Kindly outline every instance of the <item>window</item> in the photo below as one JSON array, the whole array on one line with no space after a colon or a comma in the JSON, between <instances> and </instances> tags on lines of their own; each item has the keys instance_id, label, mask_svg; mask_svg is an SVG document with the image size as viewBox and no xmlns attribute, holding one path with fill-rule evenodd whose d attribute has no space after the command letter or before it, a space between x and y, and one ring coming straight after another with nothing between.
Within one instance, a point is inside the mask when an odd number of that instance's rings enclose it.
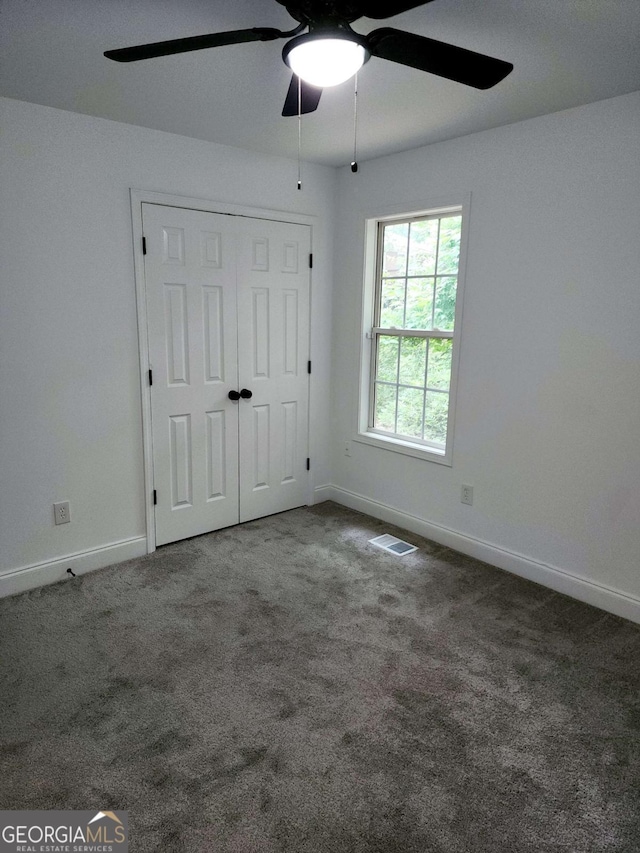
<instances>
[{"instance_id":1,"label":"window","mask_svg":"<svg viewBox=\"0 0 640 853\"><path fill-rule=\"evenodd\" d=\"M414 449L412 455L431 455L439 461L450 462L454 386L454 366L457 360L457 342L456 323L459 319L459 279L462 227L462 206L434 211L410 217L383 220L373 223L375 246L375 268L372 296L368 301L370 354L369 376L365 395L367 407L365 424L363 415L359 437L378 442L393 442L391 449Z\"/></svg>"}]
</instances>

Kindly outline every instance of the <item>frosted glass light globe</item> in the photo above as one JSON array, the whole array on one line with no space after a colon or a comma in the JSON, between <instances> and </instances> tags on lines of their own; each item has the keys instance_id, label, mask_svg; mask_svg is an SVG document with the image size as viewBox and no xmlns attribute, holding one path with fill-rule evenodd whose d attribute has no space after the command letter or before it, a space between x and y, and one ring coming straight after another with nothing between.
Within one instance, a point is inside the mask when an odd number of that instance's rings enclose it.
<instances>
[{"instance_id":1,"label":"frosted glass light globe","mask_svg":"<svg viewBox=\"0 0 640 853\"><path fill-rule=\"evenodd\" d=\"M358 43L345 39L320 38L305 41L289 50L287 62L295 74L311 85L324 88L334 86L344 82L354 75L365 62L366 56L364 47Z\"/></svg>"}]
</instances>

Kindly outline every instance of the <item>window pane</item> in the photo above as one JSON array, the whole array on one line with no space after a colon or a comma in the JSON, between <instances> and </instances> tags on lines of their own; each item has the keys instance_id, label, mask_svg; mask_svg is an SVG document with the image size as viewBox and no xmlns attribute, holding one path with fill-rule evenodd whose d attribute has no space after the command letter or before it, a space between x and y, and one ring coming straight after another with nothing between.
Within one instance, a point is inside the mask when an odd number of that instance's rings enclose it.
<instances>
[{"instance_id":1,"label":"window pane","mask_svg":"<svg viewBox=\"0 0 640 853\"><path fill-rule=\"evenodd\" d=\"M377 364L376 379L388 382L397 382L398 370L398 359L399 339L394 337L384 336L379 336L377 348Z\"/></svg>"},{"instance_id":2,"label":"window pane","mask_svg":"<svg viewBox=\"0 0 640 853\"><path fill-rule=\"evenodd\" d=\"M409 388L398 388L398 415L396 432L401 435L418 438L422 438L423 409L424 399L424 390Z\"/></svg>"},{"instance_id":3,"label":"window pane","mask_svg":"<svg viewBox=\"0 0 640 853\"><path fill-rule=\"evenodd\" d=\"M436 255L438 236L438 219L432 219L411 223L410 235L408 275L434 275L435 271Z\"/></svg>"},{"instance_id":4,"label":"window pane","mask_svg":"<svg viewBox=\"0 0 640 853\"><path fill-rule=\"evenodd\" d=\"M452 344L452 340L442 339L430 339L429 344L428 366L427 373L427 387L449 391L451 372Z\"/></svg>"},{"instance_id":5,"label":"window pane","mask_svg":"<svg viewBox=\"0 0 640 853\"><path fill-rule=\"evenodd\" d=\"M435 391L427 391L426 397L425 414L424 438L445 445L446 439L449 398L448 393L443 393Z\"/></svg>"},{"instance_id":6,"label":"window pane","mask_svg":"<svg viewBox=\"0 0 640 853\"><path fill-rule=\"evenodd\" d=\"M440 219L440 231L437 274L450 273L457 274L458 268L460 248L461 216L455 216Z\"/></svg>"},{"instance_id":7,"label":"window pane","mask_svg":"<svg viewBox=\"0 0 640 853\"><path fill-rule=\"evenodd\" d=\"M409 227L408 223L398 223L396 224L388 225L384 227L383 247L383 276L404 276L406 273L406 265L408 242Z\"/></svg>"},{"instance_id":8,"label":"window pane","mask_svg":"<svg viewBox=\"0 0 640 853\"><path fill-rule=\"evenodd\" d=\"M385 385L376 383L375 390L375 404L374 427L390 432L395 432L395 424L396 402L397 387L393 385Z\"/></svg>"},{"instance_id":9,"label":"window pane","mask_svg":"<svg viewBox=\"0 0 640 853\"><path fill-rule=\"evenodd\" d=\"M384 328L399 327L403 327L404 317L405 279L389 279L383 280L381 291L380 320L380 326Z\"/></svg>"},{"instance_id":10,"label":"window pane","mask_svg":"<svg viewBox=\"0 0 640 853\"><path fill-rule=\"evenodd\" d=\"M423 338L402 338L401 342L400 359L400 384L419 386L424 389L425 381L426 355L426 347L427 341Z\"/></svg>"},{"instance_id":11,"label":"window pane","mask_svg":"<svg viewBox=\"0 0 640 853\"><path fill-rule=\"evenodd\" d=\"M405 328L427 330L432 328L432 316L434 292L434 278L420 278L418 279L409 279L407 285L407 299L405 323Z\"/></svg>"},{"instance_id":12,"label":"window pane","mask_svg":"<svg viewBox=\"0 0 640 853\"><path fill-rule=\"evenodd\" d=\"M441 330L453 330L454 326L457 282L457 277L450 277L436 278L435 297L434 322L434 327Z\"/></svg>"}]
</instances>

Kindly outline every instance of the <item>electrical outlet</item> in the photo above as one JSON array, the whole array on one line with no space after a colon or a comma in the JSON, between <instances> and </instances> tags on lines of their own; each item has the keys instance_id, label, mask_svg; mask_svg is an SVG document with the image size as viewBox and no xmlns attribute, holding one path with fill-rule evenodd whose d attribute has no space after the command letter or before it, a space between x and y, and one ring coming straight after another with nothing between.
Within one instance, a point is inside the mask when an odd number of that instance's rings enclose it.
<instances>
[{"instance_id":1,"label":"electrical outlet","mask_svg":"<svg viewBox=\"0 0 640 853\"><path fill-rule=\"evenodd\" d=\"M463 484L461 488L461 501L463 504L472 505L473 503L473 486L467 484Z\"/></svg>"},{"instance_id":2,"label":"electrical outlet","mask_svg":"<svg viewBox=\"0 0 640 853\"><path fill-rule=\"evenodd\" d=\"M344 444L344 455L348 457L352 456L351 455L351 442L347 440Z\"/></svg>"},{"instance_id":3,"label":"electrical outlet","mask_svg":"<svg viewBox=\"0 0 640 853\"><path fill-rule=\"evenodd\" d=\"M70 522L70 507L69 502L59 502L53 504L54 510L54 517L56 525L64 524Z\"/></svg>"}]
</instances>

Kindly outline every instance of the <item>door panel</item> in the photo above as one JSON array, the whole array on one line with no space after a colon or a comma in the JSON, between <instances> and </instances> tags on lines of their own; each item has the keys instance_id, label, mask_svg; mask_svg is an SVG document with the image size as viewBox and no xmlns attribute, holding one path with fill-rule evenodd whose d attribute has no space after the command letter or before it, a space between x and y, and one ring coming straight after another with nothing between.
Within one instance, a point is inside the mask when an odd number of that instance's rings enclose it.
<instances>
[{"instance_id":1,"label":"door panel","mask_svg":"<svg viewBox=\"0 0 640 853\"><path fill-rule=\"evenodd\" d=\"M177 385L189 385L189 363L188 342L186 284L178 284L164 283L164 296L167 375L166 379L168 387L173 387Z\"/></svg>"},{"instance_id":2,"label":"door panel","mask_svg":"<svg viewBox=\"0 0 640 853\"><path fill-rule=\"evenodd\" d=\"M156 544L162 544L238 523L238 404L228 400L228 391L237 388L237 345L235 237L230 217L143 203L143 224L147 248L145 266L149 351L154 380L151 393L154 484L157 492L156 521Z\"/></svg>"},{"instance_id":3,"label":"door panel","mask_svg":"<svg viewBox=\"0 0 640 853\"><path fill-rule=\"evenodd\" d=\"M308 388L309 272L310 232L307 226L258 220L241 221L238 251L238 359L240 388L251 390L253 397L240 401L240 520L244 521L296 507L306 503L308 439Z\"/></svg>"}]
</instances>

